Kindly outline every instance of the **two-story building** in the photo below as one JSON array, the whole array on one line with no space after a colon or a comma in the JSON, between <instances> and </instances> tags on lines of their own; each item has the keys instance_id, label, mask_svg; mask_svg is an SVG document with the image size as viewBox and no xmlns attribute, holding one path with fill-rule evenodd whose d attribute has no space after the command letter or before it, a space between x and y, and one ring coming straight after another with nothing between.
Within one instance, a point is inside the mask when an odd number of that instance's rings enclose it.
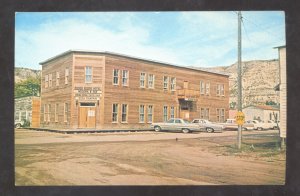
<instances>
[{"instance_id":1,"label":"two-story building","mask_svg":"<svg viewBox=\"0 0 300 196\"><path fill-rule=\"evenodd\" d=\"M176 117L191 120L195 118L203 118L221 122L228 118L229 102L229 75L185 67L108 52L70 50L40 63L42 67L41 110L41 127L58 128L132 129L146 129L153 122L161 122Z\"/></svg>"}]
</instances>

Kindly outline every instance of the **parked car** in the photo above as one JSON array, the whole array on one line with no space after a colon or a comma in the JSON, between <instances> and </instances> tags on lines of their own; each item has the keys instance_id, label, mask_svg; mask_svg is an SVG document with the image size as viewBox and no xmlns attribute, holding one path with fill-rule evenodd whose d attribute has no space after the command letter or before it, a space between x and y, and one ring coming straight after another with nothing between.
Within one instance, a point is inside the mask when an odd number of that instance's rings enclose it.
<instances>
[{"instance_id":1,"label":"parked car","mask_svg":"<svg viewBox=\"0 0 300 196\"><path fill-rule=\"evenodd\" d=\"M19 128L24 126L25 124L25 120L15 120L14 124L15 128Z\"/></svg>"},{"instance_id":2,"label":"parked car","mask_svg":"<svg viewBox=\"0 0 300 196\"><path fill-rule=\"evenodd\" d=\"M269 128L272 129L278 129L279 123L278 125L275 121L271 120L269 120L265 123L267 123Z\"/></svg>"},{"instance_id":3,"label":"parked car","mask_svg":"<svg viewBox=\"0 0 300 196\"><path fill-rule=\"evenodd\" d=\"M208 120L204 119L194 119L192 122L192 123L200 125L202 127L204 127L200 129L207 131L208 132L222 131L224 127L225 126L215 123L214 123Z\"/></svg>"},{"instance_id":4,"label":"parked car","mask_svg":"<svg viewBox=\"0 0 300 196\"><path fill-rule=\"evenodd\" d=\"M186 120L178 118L171 118L173 119L169 119L167 122L153 123L151 124L151 128L152 128L157 132L162 131L160 130L169 131L181 131L184 133L188 133L194 131L200 131L200 125L191 123Z\"/></svg>"},{"instance_id":5,"label":"parked car","mask_svg":"<svg viewBox=\"0 0 300 196\"><path fill-rule=\"evenodd\" d=\"M263 121L253 120L252 121L254 124L254 129L256 130L260 130L269 129L270 128L268 123L264 123Z\"/></svg>"},{"instance_id":6,"label":"parked car","mask_svg":"<svg viewBox=\"0 0 300 196\"><path fill-rule=\"evenodd\" d=\"M226 129L237 130L238 128L238 124L237 124L235 119L227 119L225 123L221 123L221 126L222 124L224 128L222 129ZM245 122L242 127L242 130L253 130L254 128L254 123L251 121L245 121Z\"/></svg>"}]
</instances>

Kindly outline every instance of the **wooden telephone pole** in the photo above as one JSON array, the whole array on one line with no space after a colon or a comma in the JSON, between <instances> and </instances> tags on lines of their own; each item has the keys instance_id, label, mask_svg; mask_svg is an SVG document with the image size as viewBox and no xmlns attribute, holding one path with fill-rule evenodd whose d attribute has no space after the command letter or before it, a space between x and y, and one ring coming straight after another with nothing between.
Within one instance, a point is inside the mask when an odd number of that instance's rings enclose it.
<instances>
[{"instance_id":1,"label":"wooden telephone pole","mask_svg":"<svg viewBox=\"0 0 300 196\"><path fill-rule=\"evenodd\" d=\"M242 88L241 71L241 22L242 18L241 11L238 11L238 69L237 67L238 75L238 112L242 112ZM238 139L237 137L238 143L238 149L241 149L242 137L242 125L240 124L238 124Z\"/></svg>"}]
</instances>

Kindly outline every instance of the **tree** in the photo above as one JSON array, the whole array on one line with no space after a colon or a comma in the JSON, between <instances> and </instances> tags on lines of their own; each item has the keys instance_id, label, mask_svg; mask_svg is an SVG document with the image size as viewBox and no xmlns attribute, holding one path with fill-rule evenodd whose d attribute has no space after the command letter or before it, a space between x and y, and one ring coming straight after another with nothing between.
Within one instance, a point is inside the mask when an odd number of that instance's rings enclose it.
<instances>
[{"instance_id":1,"label":"tree","mask_svg":"<svg viewBox=\"0 0 300 196\"><path fill-rule=\"evenodd\" d=\"M15 84L14 90L15 94L15 97L32 96L39 96L40 94L40 86L41 84L40 77L30 77L25 80Z\"/></svg>"}]
</instances>

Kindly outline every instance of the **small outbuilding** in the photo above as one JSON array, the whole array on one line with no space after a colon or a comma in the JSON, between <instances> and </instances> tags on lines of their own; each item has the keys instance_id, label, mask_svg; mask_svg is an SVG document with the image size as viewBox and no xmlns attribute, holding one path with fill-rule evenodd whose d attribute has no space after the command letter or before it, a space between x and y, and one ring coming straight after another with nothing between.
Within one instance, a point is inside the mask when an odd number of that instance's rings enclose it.
<instances>
[{"instance_id":1,"label":"small outbuilding","mask_svg":"<svg viewBox=\"0 0 300 196\"><path fill-rule=\"evenodd\" d=\"M244 108L243 107L243 111L245 115L245 119L248 120L259 120L266 121L268 120L279 121L279 114L280 116L279 108L278 106L270 105L251 105Z\"/></svg>"}]
</instances>

